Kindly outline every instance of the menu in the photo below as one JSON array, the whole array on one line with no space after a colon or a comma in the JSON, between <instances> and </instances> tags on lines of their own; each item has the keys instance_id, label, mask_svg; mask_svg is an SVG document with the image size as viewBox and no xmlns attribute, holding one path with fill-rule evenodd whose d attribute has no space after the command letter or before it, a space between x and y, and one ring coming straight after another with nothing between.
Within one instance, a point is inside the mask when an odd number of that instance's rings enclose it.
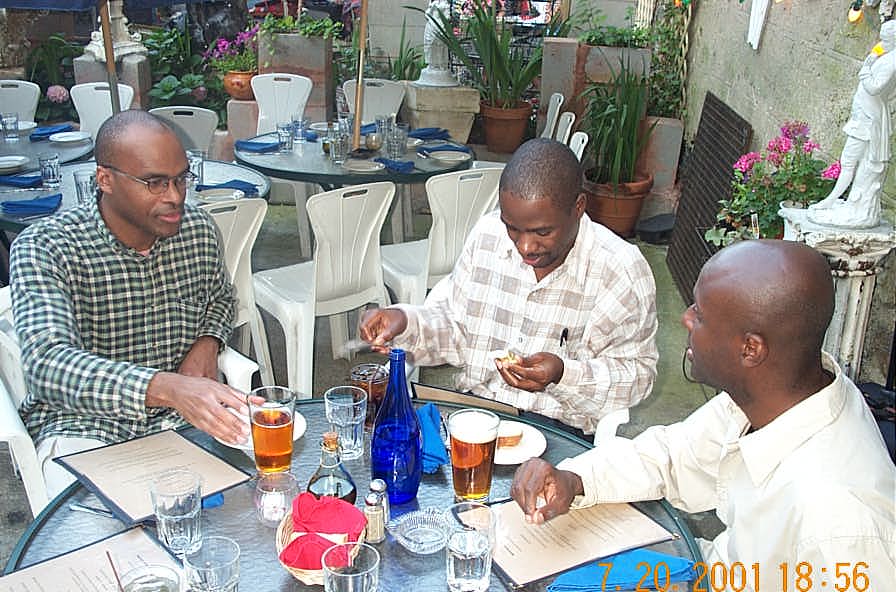
<instances>
[{"instance_id":1,"label":"menu","mask_svg":"<svg viewBox=\"0 0 896 592\"><path fill-rule=\"evenodd\" d=\"M53 459L71 472L91 491L101 498L114 513L127 524L136 524L152 516L153 510L150 494L151 484L158 474L169 469L188 468L200 474L202 481L202 496L206 497L248 480L250 475L222 460L175 431L168 430L147 436Z\"/></svg>"}]
</instances>

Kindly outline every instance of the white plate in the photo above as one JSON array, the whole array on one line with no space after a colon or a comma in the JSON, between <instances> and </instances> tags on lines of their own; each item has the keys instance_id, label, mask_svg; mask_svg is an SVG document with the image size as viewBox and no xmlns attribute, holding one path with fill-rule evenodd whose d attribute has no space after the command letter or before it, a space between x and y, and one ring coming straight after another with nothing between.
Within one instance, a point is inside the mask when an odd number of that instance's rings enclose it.
<instances>
[{"instance_id":1,"label":"white plate","mask_svg":"<svg viewBox=\"0 0 896 592\"><path fill-rule=\"evenodd\" d=\"M293 440L295 441L302 437L307 428L307 423L304 417L299 413L295 411L294 415ZM229 447L241 450L251 457L254 455L251 433L244 444L232 444L215 437L218 442ZM248 424L250 420L248 416L239 414L231 408L230 411Z\"/></svg>"},{"instance_id":2,"label":"white plate","mask_svg":"<svg viewBox=\"0 0 896 592\"><path fill-rule=\"evenodd\" d=\"M62 132L53 134L49 136L49 141L60 143L75 143L89 140L91 137L90 133L86 131L72 131L70 132Z\"/></svg>"},{"instance_id":3,"label":"white plate","mask_svg":"<svg viewBox=\"0 0 896 592\"><path fill-rule=\"evenodd\" d=\"M37 123L32 121L18 121L18 130L20 135L28 134L37 127Z\"/></svg>"},{"instance_id":4,"label":"white plate","mask_svg":"<svg viewBox=\"0 0 896 592\"><path fill-rule=\"evenodd\" d=\"M520 422L513 422L502 420L502 423L516 424L522 428L522 437L520 441L516 446L510 447L499 447L496 449L494 462L499 465L515 465L520 464L533 457L538 457L546 450L547 444L545 436L536 428L528 424Z\"/></svg>"},{"instance_id":5,"label":"white plate","mask_svg":"<svg viewBox=\"0 0 896 592\"><path fill-rule=\"evenodd\" d=\"M414 148L423 144L424 142L422 139L418 138L408 138L407 143L407 148L410 149Z\"/></svg>"},{"instance_id":6,"label":"white plate","mask_svg":"<svg viewBox=\"0 0 896 592\"><path fill-rule=\"evenodd\" d=\"M196 200L203 203L210 203L230 200L235 199L242 199L244 196L244 192L240 190L227 188L211 188L197 192L195 196Z\"/></svg>"},{"instance_id":7,"label":"white plate","mask_svg":"<svg viewBox=\"0 0 896 592\"><path fill-rule=\"evenodd\" d=\"M471 159L471 155L465 152L449 151L434 151L427 154L429 157L439 161L452 163L463 162Z\"/></svg>"},{"instance_id":8,"label":"white plate","mask_svg":"<svg viewBox=\"0 0 896 592\"><path fill-rule=\"evenodd\" d=\"M377 162L365 160L351 159L345 161L342 166L347 170L355 172L373 172L385 169L385 164Z\"/></svg>"},{"instance_id":9,"label":"white plate","mask_svg":"<svg viewBox=\"0 0 896 592\"><path fill-rule=\"evenodd\" d=\"M14 155L12 156L0 156L0 172L11 172L19 169L29 161L29 157Z\"/></svg>"},{"instance_id":10,"label":"white plate","mask_svg":"<svg viewBox=\"0 0 896 592\"><path fill-rule=\"evenodd\" d=\"M312 130L318 132L327 132L328 128L328 122L316 122L310 124L309 127Z\"/></svg>"}]
</instances>

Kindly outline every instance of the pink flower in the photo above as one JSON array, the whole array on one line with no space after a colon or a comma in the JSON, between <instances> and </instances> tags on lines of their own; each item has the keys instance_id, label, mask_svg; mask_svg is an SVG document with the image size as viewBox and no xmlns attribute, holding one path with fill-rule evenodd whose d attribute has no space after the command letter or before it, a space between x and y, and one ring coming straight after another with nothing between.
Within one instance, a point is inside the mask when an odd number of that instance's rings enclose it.
<instances>
[{"instance_id":1,"label":"pink flower","mask_svg":"<svg viewBox=\"0 0 896 592\"><path fill-rule=\"evenodd\" d=\"M821 146L811 139L807 139L805 143L802 146L803 152L806 154L811 154Z\"/></svg>"},{"instance_id":2,"label":"pink flower","mask_svg":"<svg viewBox=\"0 0 896 592\"><path fill-rule=\"evenodd\" d=\"M837 160L830 165L825 169L821 173L822 178L827 179L838 179L840 175L841 171L841 164L839 160Z\"/></svg>"},{"instance_id":3,"label":"pink flower","mask_svg":"<svg viewBox=\"0 0 896 592\"><path fill-rule=\"evenodd\" d=\"M790 152L793 146L793 142L789 137L782 135L770 140L767 146L768 151L782 155Z\"/></svg>"},{"instance_id":4,"label":"pink flower","mask_svg":"<svg viewBox=\"0 0 896 592\"><path fill-rule=\"evenodd\" d=\"M199 102L204 101L207 97L208 92L206 86L198 86L191 90L191 94L195 100Z\"/></svg>"},{"instance_id":5,"label":"pink flower","mask_svg":"<svg viewBox=\"0 0 896 592\"><path fill-rule=\"evenodd\" d=\"M782 136L783 136L791 140L796 140L802 138L808 139L810 129L807 123L802 121L786 121L780 129Z\"/></svg>"},{"instance_id":6,"label":"pink flower","mask_svg":"<svg viewBox=\"0 0 896 592\"><path fill-rule=\"evenodd\" d=\"M45 93L47 97L51 102L59 104L64 103L69 100L69 92L64 86L58 85L50 85Z\"/></svg>"},{"instance_id":7,"label":"pink flower","mask_svg":"<svg viewBox=\"0 0 896 592\"><path fill-rule=\"evenodd\" d=\"M751 171L754 165L761 160L761 155L756 152L750 152L741 156L732 167L745 174Z\"/></svg>"}]
</instances>

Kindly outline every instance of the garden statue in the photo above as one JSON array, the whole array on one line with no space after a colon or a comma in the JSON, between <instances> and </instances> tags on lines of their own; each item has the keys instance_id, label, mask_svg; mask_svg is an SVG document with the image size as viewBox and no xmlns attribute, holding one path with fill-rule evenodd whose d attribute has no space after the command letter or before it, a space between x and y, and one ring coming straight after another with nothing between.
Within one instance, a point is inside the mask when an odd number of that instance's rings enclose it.
<instances>
[{"instance_id":1,"label":"garden statue","mask_svg":"<svg viewBox=\"0 0 896 592\"><path fill-rule=\"evenodd\" d=\"M450 10L448 0L431 0L425 13L427 18L423 39L424 43L423 48L424 58L427 65L422 71L416 83L425 86L457 86L458 84L449 67L448 49L444 42L438 37L438 25L435 23L440 21L443 15L447 16Z\"/></svg>"},{"instance_id":2,"label":"garden statue","mask_svg":"<svg viewBox=\"0 0 896 592\"><path fill-rule=\"evenodd\" d=\"M878 56L874 51L866 58L859 72L859 83L853 98L850 116L843 129L847 137L841 156L841 173L831 192L825 199L809 207L809 220L819 224L851 228L869 228L879 224L882 187L890 157L889 139L893 128L889 114L890 105L896 98L896 21L891 20L881 24L880 37L884 53ZM845 200L840 198L851 184L851 188Z\"/></svg>"}]
</instances>

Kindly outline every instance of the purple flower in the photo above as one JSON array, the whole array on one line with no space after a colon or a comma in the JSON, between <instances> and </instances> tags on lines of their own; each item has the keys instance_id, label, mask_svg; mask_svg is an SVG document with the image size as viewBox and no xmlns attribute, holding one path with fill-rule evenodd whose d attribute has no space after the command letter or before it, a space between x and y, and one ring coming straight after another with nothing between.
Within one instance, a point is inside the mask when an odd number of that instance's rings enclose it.
<instances>
[{"instance_id":1,"label":"purple flower","mask_svg":"<svg viewBox=\"0 0 896 592\"><path fill-rule=\"evenodd\" d=\"M47 98L53 103L62 104L69 100L69 92L64 86L58 85L52 85L47 88L46 94Z\"/></svg>"},{"instance_id":2,"label":"purple flower","mask_svg":"<svg viewBox=\"0 0 896 592\"><path fill-rule=\"evenodd\" d=\"M837 160L822 171L821 176L825 179L838 179L840 175L841 171L841 164L839 160Z\"/></svg>"},{"instance_id":3,"label":"purple flower","mask_svg":"<svg viewBox=\"0 0 896 592\"><path fill-rule=\"evenodd\" d=\"M206 86L198 86L191 90L191 94L195 100L199 102L204 101L207 97L208 92Z\"/></svg>"},{"instance_id":4,"label":"purple flower","mask_svg":"<svg viewBox=\"0 0 896 592\"><path fill-rule=\"evenodd\" d=\"M808 139L810 130L808 125L806 122L798 121L787 121L780 128L782 136L791 140Z\"/></svg>"}]
</instances>

